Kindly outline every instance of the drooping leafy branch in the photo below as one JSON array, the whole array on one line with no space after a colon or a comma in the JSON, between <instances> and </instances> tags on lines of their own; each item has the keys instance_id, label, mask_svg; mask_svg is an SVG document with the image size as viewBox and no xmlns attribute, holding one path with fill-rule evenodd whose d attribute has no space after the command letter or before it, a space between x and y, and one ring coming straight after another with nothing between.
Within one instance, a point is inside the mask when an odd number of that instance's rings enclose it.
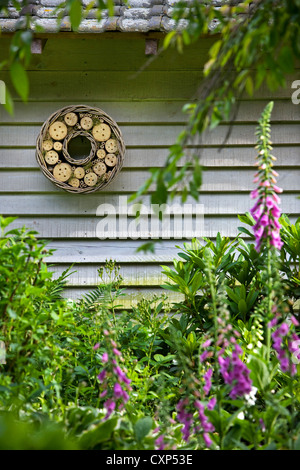
<instances>
[{"instance_id":1,"label":"drooping leafy branch","mask_svg":"<svg viewBox=\"0 0 300 470\"><path fill-rule=\"evenodd\" d=\"M242 95L252 96L263 84L272 91L285 86L288 74L292 73L296 62L300 57L300 0L271 0L212 2L204 2L197 0L179 2L174 9L174 17L179 27L185 21L185 27L169 33L164 42L165 49L174 44L180 52L205 34L216 39L209 51L209 56L203 71L203 78L197 101L184 106L183 110L188 113L188 122L186 128L180 133L175 144L170 147L169 154L163 168L151 169L151 175L133 198L143 196L153 184L155 189L152 195L152 202L162 204L180 191L183 203L189 194L198 199L198 190L202 183L202 170L199 154L191 149L193 143L202 138L204 133L212 130L222 122L233 121L238 108L238 98ZM225 140L230 134L231 125Z\"/></svg>"}]
</instances>

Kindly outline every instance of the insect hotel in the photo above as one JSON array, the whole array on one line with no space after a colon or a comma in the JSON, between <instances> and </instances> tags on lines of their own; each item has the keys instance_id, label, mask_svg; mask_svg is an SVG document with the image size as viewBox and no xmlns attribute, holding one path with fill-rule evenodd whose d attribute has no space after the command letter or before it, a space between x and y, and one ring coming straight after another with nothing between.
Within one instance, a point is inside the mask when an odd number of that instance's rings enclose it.
<instances>
[{"instance_id":1,"label":"insect hotel","mask_svg":"<svg viewBox=\"0 0 300 470\"><path fill-rule=\"evenodd\" d=\"M36 155L39 164L44 175L60 188L73 193L87 193L102 189L111 182L123 165L125 147L119 127L106 113L99 109L82 106L71 106L62 109L51 116L44 124L38 138ZM72 141L77 138L88 140L91 148L89 154L81 157L72 156L68 151Z\"/></svg>"}]
</instances>

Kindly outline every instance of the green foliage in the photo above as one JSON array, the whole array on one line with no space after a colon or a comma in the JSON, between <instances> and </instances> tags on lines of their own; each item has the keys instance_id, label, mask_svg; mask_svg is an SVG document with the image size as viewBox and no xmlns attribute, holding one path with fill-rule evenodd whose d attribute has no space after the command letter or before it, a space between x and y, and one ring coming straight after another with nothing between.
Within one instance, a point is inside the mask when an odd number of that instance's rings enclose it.
<instances>
[{"instance_id":1,"label":"green foliage","mask_svg":"<svg viewBox=\"0 0 300 470\"><path fill-rule=\"evenodd\" d=\"M176 404L184 397L191 404L202 392L205 363L199 360L205 340L218 332L218 320L225 319L238 333L256 396L245 400L228 398L228 387L218 377L218 367L214 359L214 346L205 346L210 363L215 369L211 393L218 399L218 408L205 410L205 414L215 429L211 446L215 449L297 449L299 445L300 390L297 378L281 372L275 355L269 353L265 335L264 319L269 293L266 282L266 253L254 254L250 244L238 237L233 241L218 235L215 244L207 238L203 245L196 240L180 254L182 261L175 260L173 269L164 269L170 282L166 286L184 294L186 301L170 307L166 297L143 300L127 312L120 312L115 304L122 292L119 267L111 260L99 269L99 288L75 302L66 301L61 295L71 268L54 281L43 258L50 255L44 242L37 240L34 232L26 230L6 230L13 219L1 219L2 237L0 243L1 340L5 345L5 353L1 358L0 446L4 449L155 449L162 438L165 448L190 449L207 448L201 433L192 435L188 445L182 438L182 426L177 420ZM103 363L103 355L109 341L122 351L126 373L131 381L130 399L124 408L105 420L105 398L99 394L103 391L97 378ZM288 247L294 247L295 227L285 218L285 256L292 255L295 263L299 263L299 255ZM288 295L295 295L289 278L284 278L286 272L278 270L287 286L284 296L277 294L284 304ZM253 223L247 215L240 220ZM108 386L114 382L108 376Z\"/></svg>"},{"instance_id":2,"label":"green foliage","mask_svg":"<svg viewBox=\"0 0 300 470\"><path fill-rule=\"evenodd\" d=\"M281 254L281 270L286 273L288 280L287 284L295 301L300 298L300 263L299 265L300 257L300 217L293 225L286 215L283 215L279 220L282 228L281 231L281 235L284 245Z\"/></svg>"},{"instance_id":3,"label":"green foliage","mask_svg":"<svg viewBox=\"0 0 300 470\"><path fill-rule=\"evenodd\" d=\"M82 5L80 1L81 0L71 0L69 3L69 12L72 28L75 31L77 31L81 22L82 18Z\"/></svg>"},{"instance_id":4,"label":"green foliage","mask_svg":"<svg viewBox=\"0 0 300 470\"><path fill-rule=\"evenodd\" d=\"M206 243L203 245L195 239L191 245L185 244L185 250L178 255L186 261L174 261L175 271L163 265L163 273L173 282L168 282L163 286L168 289L182 293L185 297L184 303L177 306L180 311L186 311L190 316L195 318L202 330L210 326L209 315L207 308L207 298L209 286L209 280L205 274L207 256L211 256L215 267L219 285L224 282L226 286L227 297L226 301L235 317L245 320L249 318L259 294L259 290L262 286L260 279L260 270L263 260L252 247L246 251L247 246L241 238L231 241L226 237L222 238L219 233L215 243L209 239L205 239Z\"/></svg>"},{"instance_id":5,"label":"green foliage","mask_svg":"<svg viewBox=\"0 0 300 470\"><path fill-rule=\"evenodd\" d=\"M258 254L252 243L247 243L239 236L232 241L218 234L215 244L212 240L205 238L203 246L198 240L193 240L192 244L184 244L185 249L177 254L185 261L174 260L173 269L168 266L162 266L163 272L169 280L162 287L183 294L185 299L182 303L176 304L177 312L186 313L190 319L194 319L198 327L203 331L210 326L209 312L207 308L207 301L209 282L205 272L207 261L207 256L211 257L215 266L218 286L225 284L226 297L225 301L231 313L235 319L240 319L246 322L251 319L256 307L260 303L264 289L264 280L262 276L262 270L264 266L266 257L266 250ZM281 282L291 305L294 305L299 297L299 262L300 258L299 243L299 219L294 226L289 220L287 216L283 215L280 220L282 227L281 232L284 245L281 252L279 268L281 275ZM253 220L249 214L244 216L239 216L240 221L253 225Z\"/></svg>"},{"instance_id":6,"label":"green foliage","mask_svg":"<svg viewBox=\"0 0 300 470\"><path fill-rule=\"evenodd\" d=\"M78 444L66 435L62 426L56 423L50 422L46 422L39 424L18 420L13 417L8 413L0 413L0 450L79 450Z\"/></svg>"},{"instance_id":7,"label":"green foliage","mask_svg":"<svg viewBox=\"0 0 300 470\"><path fill-rule=\"evenodd\" d=\"M140 419L135 423L134 428L135 436L138 442L142 442L144 438L148 435L151 429L153 424L153 420L150 416L146 416L146 417Z\"/></svg>"},{"instance_id":8,"label":"green foliage","mask_svg":"<svg viewBox=\"0 0 300 470\"><path fill-rule=\"evenodd\" d=\"M10 69L10 71L11 79L15 89L23 101L27 102L29 91L29 83L27 75L25 70L23 66L20 62L13 62Z\"/></svg>"},{"instance_id":9,"label":"green foliage","mask_svg":"<svg viewBox=\"0 0 300 470\"><path fill-rule=\"evenodd\" d=\"M119 273L120 269L120 266L116 265L115 261L106 259L105 266L98 269L98 273L100 282L96 289L90 292L83 297L80 303L80 308L94 312L100 309L106 310L111 309L114 315L114 310L118 307L115 303L117 299L123 295L123 290L119 288L123 280Z\"/></svg>"},{"instance_id":10,"label":"green foliage","mask_svg":"<svg viewBox=\"0 0 300 470\"><path fill-rule=\"evenodd\" d=\"M278 261L284 287L286 294L289 298L290 304L293 309L295 306L294 313L297 317L299 314L296 310L300 295L300 264L300 219L298 218L294 225L286 214L283 214L279 219L281 227L280 234L282 240L284 244L280 252L280 256ZM253 245L246 245L240 238L240 242L243 246L239 246L238 249L245 257L248 257L247 253L250 246L252 249L252 263L255 262L256 270L260 270L262 266L262 261L266 255L266 249L264 252L263 256L257 255ZM239 219L247 225L253 226L254 221L251 215L247 212L246 216L239 216ZM247 229L241 230L244 228L239 226L239 230L246 234L250 233Z\"/></svg>"},{"instance_id":11,"label":"green foliage","mask_svg":"<svg viewBox=\"0 0 300 470\"><path fill-rule=\"evenodd\" d=\"M103 422L99 421L97 422L93 421L91 425L80 435L79 442L79 446L83 449L92 449L96 448L100 444L110 439L113 432L117 424L118 418L113 418Z\"/></svg>"},{"instance_id":12,"label":"green foliage","mask_svg":"<svg viewBox=\"0 0 300 470\"><path fill-rule=\"evenodd\" d=\"M12 219L0 219L2 235L0 242L0 340L4 346L4 363L0 365L1 370L0 383L2 391L0 402L5 408L10 402L17 410L27 403L38 410L42 402L44 411L50 412L55 403L60 411L70 399L79 403L83 395L90 397L91 402L96 403L98 399L95 383L98 364L93 347L99 340L101 332L97 327L101 321L98 314L110 306L111 294L121 279L115 280L113 284L106 284L105 303L99 307L99 299L95 300L96 296L91 293L90 297L73 304L62 298L61 295L71 268L65 271L58 279L54 279L45 262L45 257L50 256L51 252L47 251L45 243L36 239L36 233L25 229L5 231Z\"/></svg>"},{"instance_id":13,"label":"green foliage","mask_svg":"<svg viewBox=\"0 0 300 470\"><path fill-rule=\"evenodd\" d=\"M37 343L45 338L47 322L51 321L51 316L46 312L45 307L50 300L48 293L51 283L51 275L47 270L44 260L46 254L45 243L35 240L35 232L23 230L12 230L5 233L0 243L1 266L0 271L0 324L1 340L7 345L6 352L6 369L10 371L9 375L10 379L16 381L13 391L17 391L17 385L26 382L28 376L31 383L30 393L38 386L39 376L35 372L35 362L34 353ZM50 361L47 340L45 340L43 352L39 358L40 366L45 366ZM0 219L1 231L4 231L11 219Z\"/></svg>"},{"instance_id":14,"label":"green foliage","mask_svg":"<svg viewBox=\"0 0 300 470\"><path fill-rule=\"evenodd\" d=\"M0 412L9 410L8 419L13 421L7 426L16 426L19 431L10 435L10 443L5 439L0 438L1 446L9 448L67 448L94 449L123 447L134 448L153 446L153 438L148 435L155 421L149 416L144 416L145 406L151 412L163 383L163 379L153 380L159 370L166 371L175 356L169 353L169 348L164 346L161 334L167 321L167 306L164 298L149 301L144 300L130 313L116 313L116 301L122 293L119 267L111 260L98 270L100 283L97 289L75 302L63 299L61 295L71 268L67 269L58 279L53 279L44 258L51 255L44 242L36 239L36 233L25 229L6 230L13 218L1 219L0 260L0 339L1 343ZM97 377L101 369L102 354L105 349L105 330L107 326L114 341L120 341L133 379L138 391L136 399L132 398L135 405L131 412L128 404L128 417L121 423L117 416L105 421L103 406L105 399L99 396L100 389ZM30 432L33 438L25 440L25 432ZM35 441L35 429L40 436L40 440ZM59 422L59 427L51 427L52 422ZM172 383L177 380L169 376L168 380Z\"/></svg>"},{"instance_id":15,"label":"green foliage","mask_svg":"<svg viewBox=\"0 0 300 470\"><path fill-rule=\"evenodd\" d=\"M300 59L300 13L298 0L284 0L276 2L269 0L234 2L220 6L214 2L183 1L175 3L173 17L176 22L186 20L186 28L180 27L169 32L164 40L164 48L176 47L179 52L183 52L193 43L205 35L216 39L209 50L197 102L186 103L183 110L188 115L188 124L171 147L164 167L158 171L152 169L148 179L136 193L136 197L144 195L152 184L155 189L151 196L152 200L160 204L165 203L180 191L183 202L190 193L196 200L202 183L202 170L200 157L190 150L194 142L206 132L210 132L222 122L233 122L238 110L238 101L241 96L251 96L264 85L271 91L286 86L286 77L294 71L295 63ZM179 164L182 159L185 163L183 170ZM230 135L230 128L225 139Z\"/></svg>"}]
</instances>

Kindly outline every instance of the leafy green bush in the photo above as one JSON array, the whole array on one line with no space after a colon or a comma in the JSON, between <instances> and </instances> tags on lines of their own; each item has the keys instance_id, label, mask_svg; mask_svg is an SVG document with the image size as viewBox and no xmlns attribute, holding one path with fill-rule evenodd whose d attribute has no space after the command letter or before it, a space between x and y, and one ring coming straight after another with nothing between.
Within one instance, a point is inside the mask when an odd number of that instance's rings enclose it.
<instances>
[{"instance_id":1,"label":"leafy green bush","mask_svg":"<svg viewBox=\"0 0 300 470\"><path fill-rule=\"evenodd\" d=\"M280 259L271 258L271 271L264 262L266 251L257 254L252 245L239 236L232 242L218 235L216 243L207 239L203 245L196 241L181 253L182 262L174 261L175 270L163 269L170 281L166 286L185 294L186 300L171 310L166 297L143 300L131 311L119 312L116 307L123 292L118 267L111 260L99 271L100 283L96 290L74 303L60 297L69 272L54 281L45 263L45 244L37 240L34 233L22 229L3 233L1 244L1 340L5 345L0 378L1 382L0 429L16 429L9 441L0 434L0 445L4 448L151 449L173 448L184 449L218 448L227 449L262 448L299 449L299 408L300 391L297 376L282 371L276 354L266 342L265 310L269 295L267 279L276 289L276 296L272 295L272 302L280 300L284 317L290 318L295 301L298 297L297 266L299 254L295 240L300 221L293 226L284 216L284 244ZM232 350L240 367L247 367L250 391L246 397L229 397L233 387L224 380L217 358L222 345L214 346L214 341L228 341L225 350L228 358L233 334L241 350ZM103 361L110 346L120 351L121 369L127 374L131 390L124 405L107 417L107 389L112 400L122 384L112 368L105 385L99 379L107 363ZM11 219L1 219L2 230L6 229ZM109 276L109 283L103 283L103 269ZM253 223L248 213L240 219ZM285 264L292 255L294 264ZM26 439L25 434L30 432L32 438ZM241 299L248 308L243 310ZM218 408L212 407L215 400Z\"/></svg>"},{"instance_id":2,"label":"leafy green bush","mask_svg":"<svg viewBox=\"0 0 300 470\"><path fill-rule=\"evenodd\" d=\"M2 353L0 384L1 390L0 407L20 409L25 406L49 414L64 413L64 409L69 401L80 404L83 395L83 404L89 403L96 404L98 400L97 377L97 358L93 347L99 340L101 333L99 326L102 322L101 309L106 312L114 295L116 285L100 286L86 297L75 303L62 298L61 294L70 270L65 271L60 278L53 280L44 258L50 255L43 241L37 240L35 232L24 229L5 231L12 219L0 219L2 234L0 245L0 337Z\"/></svg>"},{"instance_id":3,"label":"leafy green bush","mask_svg":"<svg viewBox=\"0 0 300 470\"><path fill-rule=\"evenodd\" d=\"M17 408L23 403L31 403L35 401L35 397L41 395L55 395L59 399L59 392L53 372L55 368L60 366L58 360L60 346L55 343L53 333L55 324L64 323L66 317L70 313L64 309L65 304L60 300L59 295L64 283L63 279L56 281L51 281L51 274L47 269L44 258L50 254L46 252L45 243L35 238L35 232L24 230L13 230L3 233L11 219L0 218L0 225L2 236L0 247L0 257L1 261L0 272L0 338L5 352L1 369L1 406L8 406L12 400Z\"/></svg>"},{"instance_id":4,"label":"leafy green bush","mask_svg":"<svg viewBox=\"0 0 300 470\"><path fill-rule=\"evenodd\" d=\"M167 290L178 292L184 295L184 301L176 305L177 312L184 314L203 332L211 326L207 304L207 299L209 295L209 280L206 274L205 252L208 250L211 254L216 271L218 286L224 285L226 292L225 301L228 305L234 319L240 319L245 323L251 319L256 307L260 302L263 294L264 281L262 277L262 271L264 267L267 251L266 247L260 254L256 251L253 243L248 243L238 235L233 241L226 237L222 237L219 232L215 243L206 237L203 245L196 239L190 244L184 244L184 249L177 254L183 261L174 260L173 267L162 266L163 272L168 279L163 286ZM280 281L283 285L293 313L298 316L297 301L300 295L300 273L299 269L300 255L300 217L293 226L287 216L283 215L279 220L282 226L282 238L284 242L280 256L279 263ZM254 220L250 213L238 217L243 222L254 225ZM253 236L247 229L240 227L244 232Z\"/></svg>"}]
</instances>

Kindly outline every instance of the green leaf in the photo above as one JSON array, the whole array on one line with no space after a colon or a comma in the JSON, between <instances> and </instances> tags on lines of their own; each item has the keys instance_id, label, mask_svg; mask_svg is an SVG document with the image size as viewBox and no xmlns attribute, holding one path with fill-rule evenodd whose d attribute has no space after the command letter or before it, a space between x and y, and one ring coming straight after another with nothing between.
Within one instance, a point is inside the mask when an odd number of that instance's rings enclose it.
<instances>
[{"instance_id":1,"label":"green leaf","mask_svg":"<svg viewBox=\"0 0 300 470\"><path fill-rule=\"evenodd\" d=\"M258 89L259 89L265 79L266 75L268 71L265 66L258 66L258 68L256 72L255 83L255 88Z\"/></svg>"},{"instance_id":2,"label":"green leaf","mask_svg":"<svg viewBox=\"0 0 300 470\"><path fill-rule=\"evenodd\" d=\"M204 71L204 76L208 76L210 72L212 67L216 60L217 59L213 58L209 60L205 63L203 71Z\"/></svg>"},{"instance_id":3,"label":"green leaf","mask_svg":"<svg viewBox=\"0 0 300 470\"><path fill-rule=\"evenodd\" d=\"M209 52L210 57L215 59L217 56L219 52L222 45L222 41L221 40L217 40L210 49Z\"/></svg>"},{"instance_id":4,"label":"green leaf","mask_svg":"<svg viewBox=\"0 0 300 470\"><path fill-rule=\"evenodd\" d=\"M245 87L247 92L249 96L252 96L253 95L254 87L253 81L251 77L249 76L248 76L245 82Z\"/></svg>"},{"instance_id":5,"label":"green leaf","mask_svg":"<svg viewBox=\"0 0 300 470\"><path fill-rule=\"evenodd\" d=\"M176 356L171 354L166 356L164 356L160 354L155 354L154 356L154 360L159 363L164 364L162 363L167 363L171 361L176 358Z\"/></svg>"},{"instance_id":6,"label":"green leaf","mask_svg":"<svg viewBox=\"0 0 300 470\"><path fill-rule=\"evenodd\" d=\"M113 16L114 14L114 0L107 0L107 7L109 12L109 16Z\"/></svg>"},{"instance_id":7,"label":"green leaf","mask_svg":"<svg viewBox=\"0 0 300 470\"><path fill-rule=\"evenodd\" d=\"M255 220L253 218L250 213L247 212L245 215L238 215L238 218L241 222L246 224L252 226L255 224Z\"/></svg>"},{"instance_id":8,"label":"green leaf","mask_svg":"<svg viewBox=\"0 0 300 470\"><path fill-rule=\"evenodd\" d=\"M252 238L253 239L254 237L252 233L248 230L243 227L238 227L239 232L245 233L246 234Z\"/></svg>"},{"instance_id":9,"label":"green leaf","mask_svg":"<svg viewBox=\"0 0 300 470\"><path fill-rule=\"evenodd\" d=\"M88 370L85 369L81 366L76 366L74 369L74 373L75 371L76 375L83 375L88 376L89 374Z\"/></svg>"},{"instance_id":10,"label":"green leaf","mask_svg":"<svg viewBox=\"0 0 300 470\"><path fill-rule=\"evenodd\" d=\"M195 296L195 294L200 288L203 282L203 276L201 272L199 272L194 275L191 285L191 291Z\"/></svg>"},{"instance_id":11,"label":"green leaf","mask_svg":"<svg viewBox=\"0 0 300 470\"><path fill-rule=\"evenodd\" d=\"M251 371L250 376L253 382L253 385L258 388L258 390L262 391L266 389L270 383L270 376L267 365L266 364L263 360L255 356L252 356L248 366Z\"/></svg>"},{"instance_id":12,"label":"green leaf","mask_svg":"<svg viewBox=\"0 0 300 470\"><path fill-rule=\"evenodd\" d=\"M82 8L81 1L79 0L73 0L70 7L70 17L72 28L75 31L77 31L79 27L82 17Z\"/></svg>"},{"instance_id":13,"label":"green leaf","mask_svg":"<svg viewBox=\"0 0 300 470\"><path fill-rule=\"evenodd\" d=\"M297 438L297 439L294 445L294 449L296 450L300 450L300 434Z\"/></svg>"},{"instance_id":14,"label":"green leaf","mask_svg":"<svg viewBox=\"0 0 300 470\"><path fill-rule=\"evenodd\" d=\"M246 297L246 290L244 285L242 284L240 287L240 295L241 299L244 299L245 301Z\"/></svg>"},{"instance_id":15,"label":"green leaf","mask_svg":"<svg viewBox=\"0 0 300 470\"><path fill-rule=\"evenodd\" d=\"M200 187L202 183L202 168L197 157L194 160L194 164L193 179L195 184L197 188L201 188ZM198 198L198 193L197 196Z\"/></svg>"},{"instance_id":16,"label":"green leaf","mask_svg":"<svg viewBox=\"0 0 300 470\"><path fill-rule=\"evenodd\" d=\"M187 201L188 195L188 189L185 185L184 188L183 188L181 197L182 203L185 203Z\"/></svg>"},{"instance_id":17,"label":"green leaf","mask_svg":"<svg viewBox=\"0 0 300 470\"><path fill-rule=\"evenodd\" d=\"M96 425L92 424L89 429L82 434L79 439L79 444L81 448L85 450L94 448L96 445L109 439L117 424L119 418L112 418L114 419L107 420Z\"/></svg>"},{"instance_id":18,"label":"green leaf","mask_svg":"<svg viewBox=\"0 0 300 470\"><path fill-rule=\"evenodd\" d=\"M5 65L6 67L6 65L8 61L6 60L4 60L0 62L0 70L2 70Z\"/></svg>"},{"instance_id":19,"label":"green leaf","mask_svg":"<svg viewBox=\"0 0 300 470\"><path fill-rule=\"evenodd\" d=\"M137 441L141 442L148 434L150 431L152 427L153 421L151 417L147 416L142 418L137 421L134 427L134 431Z\"/></svg>"},{"instance_id":20,"label":"green leaf","mask_svg":"<svg viewBox=\"0 0 300 470\"><path fill-rule=\"evenodd\" d=\"M32 31L26 30L22 32L21 33L20 37L23 43L29 46L31 45L33 37L33 35Z\"/></svg>"},{"instance_id":21,"label":"green leaf","mask_svg":"<svg viewBox=\"0 0 300 470\"><path fill-rule=\"evenodd\" d=\"M19 95L22 99L22 100L26 102L28 98L29 92L29 82L28 78L27 73L23 66L19 61L14 61L16 62L13 62L10 68L10 74L13 85Z\"/></svg>"},{"instance_id":22,"label":"green leaf","mask_svg":"<svg viewBox=\"0 0 300 470\"><path fill-rule=\"evenodd\" d=\"M182 32L182 38L185 45L189 45L191 43L191 39L189 34L187 30L184 29Z\"/></svg>"},{"instance_id":23,"label":"green leaf","mask_svg":"<svg viewBox=\"0 0 300 470\"><path fill-rule=\"evenodd\" d=\"M223 441L223 448L226 449L231 449L239 443L242 433L242 427L239 423L235 423L233 426L226 434Z\"/></svg>"},{"instance_id":24,"label":"green leaf","mask_svg":"<svg viewBox=\"0 0 300 470\"><path fill-rule=\"evenodd\" d=\"M168 48L171 42L176 34L176 31L174 30L167 34L167 35L164 40L163 44L163 48L166 49Z\"/></svg>"},{"instance_id":25,"label":"green leaf","mask_svg":"<svg viewBox=\"0 0 300 470\"><path fill-rule=\"evenodd\" d=\"M238 307L240 312L244 315L246 315L247 311L247 304L245 300L244 299L240 299L238 303Z\"/></svg>"},{"instance_id":26,"label":"green leaf","mask_svg":"<svg viewBox=\"0 0 300 470\"><path fill-rule=\"evenodd\" d=\"M228 296L237 304L238 304L240 299L239 298L231 288L227 287L226 286L226 291Z\"/></svg>"},{"instance_id":27,"label":"green leaf","mask_svg":"<svg viewBox=\"0 0 300 470\"><path fill-rule=\"evenodd\" d=\"M153 356L155 361L158 362L164 362L164 358L166 358L162 355L160 354L156 354Z\"/></svg>"},{"instance_id":28,"label":"green leaf","mask_svg":"<svg viewBox=\"0 0 300 470\"><path fill-rule=\"evenodd\" d=\"M198 189L197 185L193 182L195 181L190 181L189 184L189 190L192 197L197 201L199 200L199 196Z\"/></svg>"},{"instance_id":29,"label":"green leaf","mask_svg":"<svg viewBox=\"0 0 300 470\"><path fill-rule=\"evenodd\" d=\"M140 251L147 253L155 253L155 242L148 242L139 246L136 250L136 252L142 252Z\"/></svg>"},{"instance_id":30,"label":"green leaf","mask_svg":"<svg viewBox=\"0 0 300 470\"><path fill-rule=\"evenodd\" d=\"M182 54L183 52L183 40L181 35L177 35L176 40L176 44L178 53Z\"/></svg>"},{"instance_id":31,"label":"green leaf","mask_svg":"<svg viewBox=\"0 0 300 470\"><path fill-rule=\"evenodd\" d=\"M16 217L9 217L3 218L5 217L0 216L0 225L3 230L10 224L15 220L18 218Z\"/></svg>"},{"instance_id":32,"label":"green leaf","mask_svg":"<svg viewBox=\"0 0 300 470\"><path fill-rule=\"evenodd\" d=\"M157 183L157 186L155 192L152 194L151 199L152 204L158 204L158 205L166 203L168 195L167 189L165 185L165 183L161 177ZM161 219L161 214L159 216Z\"/></svg>"},{"instance_id":33,"label":"green leaf","mask_svg":"<svg viewBox=\"0 0 300 470\"><path fill-rule=\"evenodd\" d=\"M286 46L281 49L278 60L279 63L281 68L286 72L284 73L292 73L294 69L292 49L290 47Z\"/></svg>"}]
</instances>

